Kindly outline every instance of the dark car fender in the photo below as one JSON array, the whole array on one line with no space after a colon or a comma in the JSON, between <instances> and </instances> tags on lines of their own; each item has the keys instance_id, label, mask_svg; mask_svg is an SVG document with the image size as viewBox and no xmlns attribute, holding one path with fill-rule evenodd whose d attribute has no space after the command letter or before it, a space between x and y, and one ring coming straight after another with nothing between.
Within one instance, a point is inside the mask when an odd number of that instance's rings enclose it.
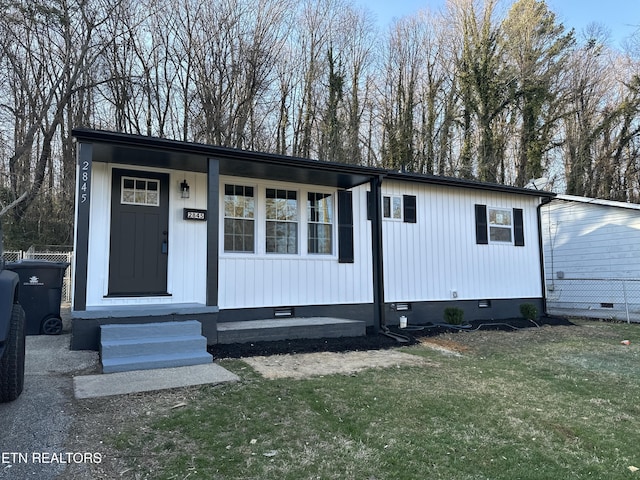
<instances>
[{"instance_id":1,"label":"dark car fender","mask_svg":"<svg viewBox=\"0 0 640 480\"><path fill-rule=\"evenodd\" d=\"M16 273L8 270L2 270L0 273L0 357L2 356L10 327L10 322L13 306L16 302L18 297L19 277Z\"/></svg>"}]
</instances>

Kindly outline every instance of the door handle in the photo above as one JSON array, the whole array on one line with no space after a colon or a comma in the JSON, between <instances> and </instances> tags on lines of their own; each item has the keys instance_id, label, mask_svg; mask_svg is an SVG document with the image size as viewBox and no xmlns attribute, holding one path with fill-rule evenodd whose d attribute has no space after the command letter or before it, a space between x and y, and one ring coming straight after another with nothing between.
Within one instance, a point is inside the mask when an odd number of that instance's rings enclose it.
<instances>
[{"instance_id":1,"label":"door handle","mask_svg":"<svg viewBox=\"0 0 640 480\"><path fill-rule=\"evenodd\" d=\"M162 233L165 238L163 240L161 246L161 253L163 254L167 254L168 252L168 239L166 238L168 234L168 232L167 231L163 231Z\"/></svg>"}]
</instances>

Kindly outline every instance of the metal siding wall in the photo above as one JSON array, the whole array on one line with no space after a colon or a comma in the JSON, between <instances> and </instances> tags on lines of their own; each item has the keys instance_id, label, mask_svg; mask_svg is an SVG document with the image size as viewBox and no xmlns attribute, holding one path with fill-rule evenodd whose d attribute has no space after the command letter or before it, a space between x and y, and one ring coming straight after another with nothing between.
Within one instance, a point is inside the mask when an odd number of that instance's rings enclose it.
<instances>
[{"instance_id":1,"label":"metal siding wall","mask_svg":"<svg viewBox=\"0 0 640 480\"><path fill-rule=\"evenodd\" d=\"M223 309L283 306L367 303L372 302L371 238L370 225L366 218L366 188L358 187L353 190L354 239L354 264L339 264L337 254L337 236L333 235L335 255L329 257L301 254L295 256L270 254L227 254L220 251L219 307ZM262 189L274 185L250 179L225 177L221 179L221 192L225 182L246 185L260 185L261 189L257 190L256 242L264 242L264 214ZM281 186L301 192L299 203L306 202L306 191L316 191L314 186L291 184ZM334 227L337 233L337 210L334 203ZM301 225L299 225L300 242L306 242ZM327 189L317 187L321 192ZM221 237L221 251L224 243ZM223 231L221 218L221 236ZM306 221L301 217L300 222Z\"/></svg>"},{"instance_id":2,"label":"metal siding wall","mask_svg":"<svg viewBox=\"0 0 640 480\"><path fill-rule=\"evenodd\" d=\"M550 279L559 271L564 272L567 278L640 278L640 211L608 206L575 202L555 201L542 208L546 279Z\"/></svg>"},{"instance_id":3,"label":"metal siding wall","mask_svg":"<svg viewBox=\"0 0 640 480\"><path fill-rule=\"evenodd\" d=\"M640 278L640 211L621 207L557 200L542 208L542 219L548 310L553 314L583 316L593 318L617 318L640 322L640 283L636 280ZM562 278L558 278L558 272L563 272Z\"/></svg>"},{"instance_id":4,"label":"metal siding wall","mask_svg":"<svg viewBox=\"0 0 640 480\"><path fill-rule=\"evenodd\" d=\"M188 221L183 219L183 208L207 209L207 179L206 174L190 172L171 172L170 185L170 232L168 284L168 291L172 294L174 303L206 303L206 277L207 235L206 222L198 221ZM190 199L182 199L179 189L179 184L186 179L190 187ZM208 218L216 217L208 213Z\"/></svg>"},{"instance_id":5,"label":"metal siding wall","mask_svg":"<svg viewBox=\"0 0 640 480\"><path fill-rule=\"evenodd\" d=\"M87 307L100 305L107 290L110 217L110 171L107 164L94 162L92 167L91 204L89 235L87 284Z\"/></svg>"},{"instance_id":6,"label":"metal siding wall","mask_svg":"<svg viewBox=\"0 0 640 480\"><path fill-rule=\"evenodd\" d=\"M182 219L184 207L206 209L206 175L189 172L170 172L169 229L168 290L172 295L168 297L104 298L107 292L109 265L109 246L111 165L97 162L93 164L92 191L87 289L87 306L188 303L205 303L206 291L206 224L202 222L189 222ZM190 186L190 199L180 199L179 185L185 178ZM141 170L142 176L145 170ZM148 170L161 171L156 169Z\"/></svg>"},{"instance_id":7,"label":"metal siding wall","mask_svg":"<svg viewBox=\"0 0 640 480\"><path fill-rule=\"evenodd\" d=\"M396 195L404 193L417 196L417 224L411 224L387 220L383 221L385 268L385 302L452 300L451 290L457 291L459 300L540 297L541 293L536 211L537 199L533 197L415 184L387 183L383 187L383 195ZM476 203L499 208L522 208L524 212L525 246L491 244L487 245L476 245L474 207Z\"/></svg>"}]
</instances>

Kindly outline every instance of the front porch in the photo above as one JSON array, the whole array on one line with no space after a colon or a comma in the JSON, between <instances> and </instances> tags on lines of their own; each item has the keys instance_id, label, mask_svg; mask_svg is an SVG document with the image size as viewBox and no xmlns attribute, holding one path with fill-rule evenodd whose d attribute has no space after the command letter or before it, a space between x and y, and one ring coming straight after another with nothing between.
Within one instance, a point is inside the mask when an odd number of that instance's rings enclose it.
<instances>
[{"instance_id":1,"label":"front porch","mask_svg":"<svg viewBox=\"0 0 640 480\"><path fill-rule=\"evenodd\" d=\"M329 317L312 317L310 318L291 318L242 321L221 323L217 325L218 338L217 343L222 344L285 340L331 338L364 336L366 332L366 325L364 321Z\"/></svg>"},{"instance_id":2,"label":"front porch","mask_svg":"<svg viewBox=\"0 0 640 480\"><path fill-rule=\"evenodd\" d=\"M72 331L71 348L75 350L98 350L100 346L100 326L105 325L128 325L157 324L169 322L184 322L196 320L202 325L202 334L207 340L207 345L285 340L354 337L366 335L366 321L328 316L319 316L253 319L236 321L218 322L219 308L197 304L166 304L161 305L108 306L90 307L86 310L72 313Z\"/></svg>"},{"instance_id":3,"label":"front porch","mask_svg":"<svg viewBox=\"0 0 640 480\"><path fill-rule=\"evenodd\" d=\"M194 303L182 303L180 304L161 304L147 305L143 304L133 305L93 306L81 311L71 311L72 328L71 348L75 350L98 350L100 345L100 325L117 325L177 322L191 320L198 320L202 325L202 335L206 337L209 345L217 342L217 319L219 310L217 306L210 306Z\"/></svg>"}]
</instances>

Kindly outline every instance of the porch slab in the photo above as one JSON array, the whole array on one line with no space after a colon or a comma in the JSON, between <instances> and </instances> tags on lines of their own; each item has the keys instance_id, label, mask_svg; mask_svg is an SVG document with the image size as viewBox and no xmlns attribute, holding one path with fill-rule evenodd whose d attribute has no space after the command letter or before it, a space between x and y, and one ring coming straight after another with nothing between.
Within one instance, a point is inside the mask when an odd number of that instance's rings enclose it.
<instances>
[{"instance_id":1,"label":"porch slab","mask_svg":"<svg viewBox=\"0 0 640 480\"><path fill-rule=\"evenodd\" d=\"M255 320L218 323L217 328L217 342L221 344L300 339L328 338L366 336L366 322L358 320L344 319L332 317L312 317L304 318L294 317L296 318Z\"/></svg>"}]
</instances>

